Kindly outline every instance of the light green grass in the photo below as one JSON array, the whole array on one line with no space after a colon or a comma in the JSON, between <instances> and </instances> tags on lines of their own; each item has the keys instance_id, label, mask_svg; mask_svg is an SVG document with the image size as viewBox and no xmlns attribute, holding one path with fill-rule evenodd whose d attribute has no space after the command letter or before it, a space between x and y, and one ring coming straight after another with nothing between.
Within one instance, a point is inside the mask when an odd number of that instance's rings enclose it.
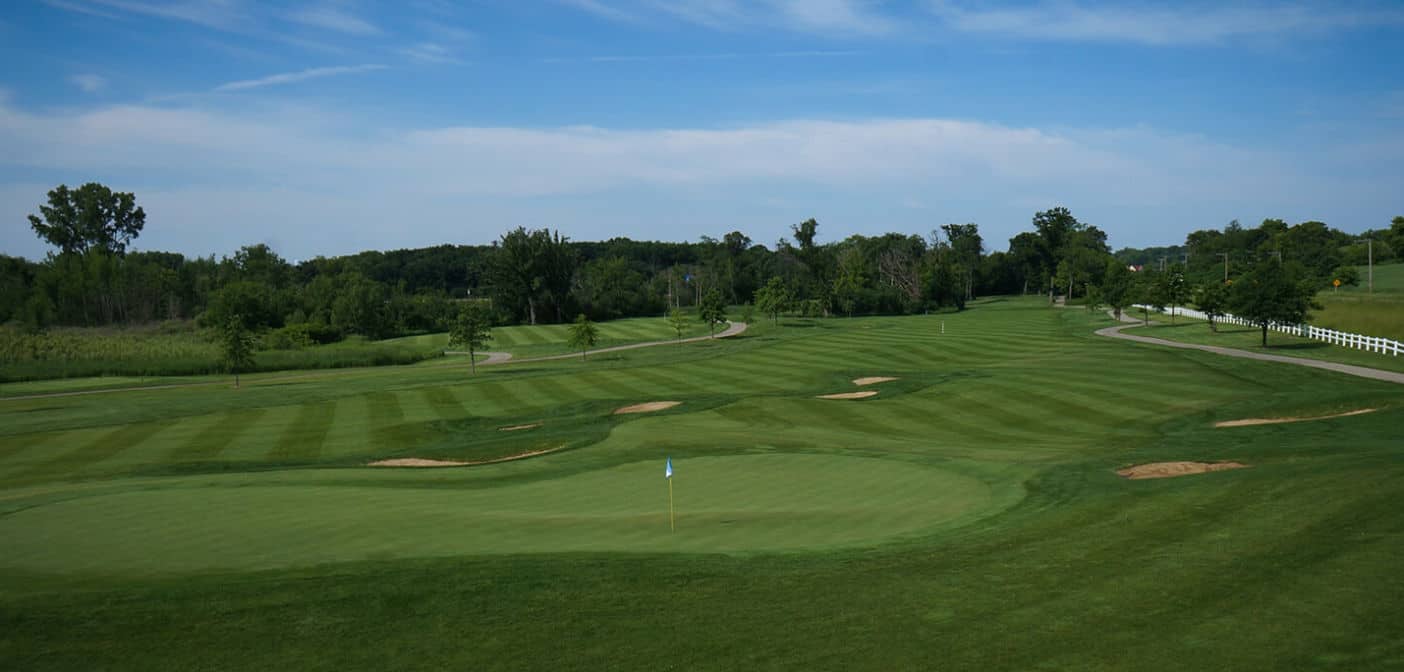
<instances>
[{"instance_id":1,"label":"light green grass","mask_svg":"<svg viewBox=\"0 0 1404 672\"><path fill-rule=\"evenodd\" d=\"M1395 430L1404 418L1404 388L1310 369L1127 343L1092 335L1105 316L998 298L945 316L794 321L778 328L758 325L738 339L628 351L592 359L489 367L470 378L466 366L418 366L326 372L253 384L0 402L0 667L7 669L817 669L1141 670L1398 669L1403 663L1404 581L1397 569L1404 546L1404 449ZM369 469L366 461L400 455L476 459L562 445L560 453L488 466L437 470ZM1151 460L1245 461L1250 469L1155 481L1126 481L1114 469ZM1214 429L1215 420L1323 413L1366 407L1383 409L1373 414L1300 424ZM854 390L851 377L897 375L868 401L827 401L814 395ZM674 457L679 530L667 532L663 458ZM678 400L683 405L654 415L614 416L614 407L650 400ZM542 421L539 429L504 434L498 426Z\"/></svg>"}]
</instances>

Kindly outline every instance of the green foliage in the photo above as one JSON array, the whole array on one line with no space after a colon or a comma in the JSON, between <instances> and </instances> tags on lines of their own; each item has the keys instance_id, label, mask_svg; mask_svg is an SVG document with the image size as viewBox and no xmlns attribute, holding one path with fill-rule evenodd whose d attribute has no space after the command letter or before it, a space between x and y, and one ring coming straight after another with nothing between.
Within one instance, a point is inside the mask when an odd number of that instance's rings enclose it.
<instances>
[{"instance_id":1,"label":"green foliage","mask_svg":"<svg viewBox=\"0 0 1404 672\"><path fill-rule=\"evenodd\" d=\"M262 349L270 350L296 350L312 346L315 342L312 336L313 326L305 323L291 323L283 327L265 332L261 338Z\"/></svg>"},{"instance_id":2,"label":"green foliage","mask_svg":"<svg viewBox=\"0 0 1404 672\"><path fill-rule=\"evenodd\" d=\"M1135 302L1134 289L1136 280L1135 275L1126 264L1116 259L1107 260L1106 268L1103 273L1102 283L1098 286L1100 300L1113 310L1115 317L1119 320L1125 308Z\"/></svg>"},{"instance_id":3,"label":"green foliage","mask_svg":"<svg viewBox=\"0 0 1404 672\"><path fill-rule=\"evenodd\" d=\"M522 226L502 235L497 244L497 251L490 257L489 273L498 305L515 321L521 321L534 325L540 319L554 312L554 321L561 322L569 300L571 283L577 263L575 251L567 245L567 239L546 229L529 231ZM538 307L548 311L547 315L538 314Z\"/></svg>"},{"instance_id":4,"label":"green foliage","mask_svg":"<svg viewBox=\"0 0 1404 672\"><path fill-rule=\"evenodd\" d=\"M688 325L688 321L684 313L679 308L675 307L668 311L668 322L670 327L675 331L677 339L681 345L682 336Z\"/></svg>"},{"instance_id":5,"label":"green foliage","mask_svg":"<svg viewBox=\"0 0 1404 672\"><path fill-rule=\"evenodd\" d=\"M491 320L488 310L479 304L468 304L460 308L459 313L449 334L448 343L449 347L462 347L468 349L469 355L471 372L476 373L476 366L475 357L477 352L485 347L491 338Z\"/></svg>"},{"instance_id":6,"label":"green foliage","mask_svg":"<svg viewBox=\"0 0 1404 672\"><path fill-rule=\"evenodd\" d=\"M1176 314L1174 309L1188 302L1191 297L1191 289L1186 280L1183 271L1177 266L1172 266L1167 271L1156 274L1154 278L1154 288L1152 292L1152 302L1158 309L1171 308L1171 318L1173 324L1176 319Z\"/></svg>"},{"instance_id":7,"label":"green foliage","mask_svg":"<svg viewBox=\"0 0 1404 672\"><path fill-rule=\"evenodd\" d=\"M12 327L0 327L0 382L30 381L101 376L127 376L138 377L206 375L224 372L216 330L197 331L189 324L175 331L164 331L154 325L141 328L58 328L32 334ZM393 342L370 342L356 336L335 344L267 350L255 353L253 366L245 372L299 369L326 369L409 364L440 356L443 348ZM297 325L265 334L264 347L280 346L310 325Z\"/></svg>"},{"instance_id":8,"label":"green foliage","mask_svg":"<svg viewBox=\"0 0 1404 672\"><path fill-rule=\"evenodd\" d=\"M48 192L48 206L39 206L43 216L27 215L31 227L39 237L57 248L64 254L83 254L91 250L108 254L122 255L130 241L138 236L144 226L145 216L144 210L136 205L133 193L114 192L100 183L87 183L72 191L62 184Z\"/></svg>"},{"instance_id":9,"label":"green foliage","mask_svg":"<svg viewBox=\"0 0 1404 672\"><path fill-rule=\"evenodd\" d=\"M725 307L718 291L712 289L703 298L699 307L699 318L708 325L709 335L715 336L715 326L726 322Z\"/></svg>"},{"instance_id":10,"label":"green foliage","mask_svg":"<svg viewBox=\"0 0 1404 672\"><path fill-rule=\"evenodd\" d=\"M771 316L774 324L778 325L778 315L790 309L793 299L790 291L781 278L777 277L772 277L765 286L757 290L754 297L755 306L764 314Z\"/></svg>"},{"instance_id":11,"label":"green foliage","mask_svg":"<svg viewBox=\"0 0 1404 672\"><path fill-rule=\"evenodd\" d=\"M586 352L598 342L599 334L596 325L583 314L579 314L569 329L568 344L574 349L580 350L583 361L586 357Z\"/></svg>"},{"instance_id":12,"label":"green foliage","mask_svg":"<svg viewBox=\"0 0 1404 672\"><path fill-rule=\"evenodd\" d=\"M1339 281L1341 287L1355 287L1360 285L1361 276L1358 270L1353 266L1342 266L1335 269L1331 274L1334 288L1334 281Z\"/></svg>"},{"instance_id":13,"label":"green foliage","mask_svg":"<svg viewBox=\"0 0 1404 672\"><path fill-rule=\"evenodd\" d=\"M200 317L201 325L223 329L231 319L238 318L245 330L252 331L279 324L283 309L269 285L253 281L236 281L225 286L212 294L207 311Z\"/></svg>"},{"instance_id":14,"label":"green foliage","mask_svg":"<svg viewBox=\"0 0 1404 672\"><path fill-rule=\"evenodd\" d=\"M239 374L253 367L253 359L255 336L247 329L241 315L233 314L220 326L219 341L221 354L220 361L225 370L234 375L236 388L239 384Z\"/></svg>"},{"instance_id":15,"label":"green foliage","mask_svg":"<svg viewBox=\"0 0 1404 672\"><path fill-rule=\"evenodd\" d=\"M1230 300L1229 284L1222 282L1212 282L1196 287L1193 298L1196 308L1208 316L1208 324L1211 331L1217 331L1216 319L1227 313Z\"/></svg>"},{"instance_id":16,"label":"green foliage","mask_svg":"<svg viewBox=\"0 0 1404 672\"><path fill-rule=\"evenodd\" d=\"M1300 266L1294 263L1285 265L1273 258L1257 265L1232 285L1229 295L1229 308L1231 312L1260 326L1262 334L1262 344L1266 347L1268 327L1271 323L1288 324L1306 323L1308 310L1314 306L1315 282L1305 276Z\"/></svg>"}]
</instances>

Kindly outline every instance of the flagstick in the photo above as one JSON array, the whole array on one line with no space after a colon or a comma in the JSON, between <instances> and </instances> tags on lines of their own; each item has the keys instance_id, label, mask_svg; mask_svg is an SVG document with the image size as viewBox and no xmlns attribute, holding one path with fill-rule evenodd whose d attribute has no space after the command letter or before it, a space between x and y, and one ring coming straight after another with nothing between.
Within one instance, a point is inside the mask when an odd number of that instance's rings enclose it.
<instances>
[{"instance_id":1,"label":"flagstick","mask_svg":"<svg viewBox=\"0 0 1404 672\"><path fill-rule=\"evenodd\" d=\"M669 493L669 507L670 527L670 531L675 531L673 501L673 490L671 477L668 479Z\"/></svg>"}]
</instances>

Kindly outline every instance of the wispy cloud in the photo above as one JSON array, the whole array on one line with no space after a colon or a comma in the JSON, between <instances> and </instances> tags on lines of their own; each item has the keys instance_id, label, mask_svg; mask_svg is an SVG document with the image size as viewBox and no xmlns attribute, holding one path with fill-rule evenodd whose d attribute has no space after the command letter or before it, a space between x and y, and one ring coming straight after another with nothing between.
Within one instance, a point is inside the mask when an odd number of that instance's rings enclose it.
<instances>
[{"instance_id":1,"label":"wispy cloud","mask_svg":"<svg viewBox=\"0 0 1404 672\"><path fill-rule=\"evenodd\" d=\"M362 36L378 35L382 32L379 27L361 18L331 6L322 6L299 10L288 14L287 18L293 21L318 28L344 33L349 35Z\"/></svg>"},{"instance_id":2,"label":"wispy cloud","mask_svg":"<svg viewBox=\"0 0 1404 672\"><path fill-rule=\"evenodd\" d=\"M117 15L110 13L89 5L76 2L70 2L66 0L42 0L44 4L62 10L110 19L118 19Z\"/></svg>"},{"instance_id":3,"label":"wispy cloud","mask_svg":"<svg viewBox=\"0 0 1404 672\"><path fill-rule=\"evenodd\" d=\"M860 55L864 52L851 50L805 50L799 51L764 52L756 53L728 52L684 54L624 55L598 55L578 57L554 57L539 59L544 63L616 63L670 61L695 61L782 58L825 58L844 57Z\"/></svg>"},{"instance_id":4,"label":"wispy cloud","mask_svg":"<svg viewBox=\"0 0 1404 672\"><path fill-rule=\"evenodd\" d=\"M461 65L466 63L457 57L451 49L441 44L430 42L421 42L402 49L399 52L414 62L436 64L450 64Z\"/></svg>"},{"instance_id":5,"label":"wispy cloud","mask_svg":"<svg viewBox=\"0 0 1404 672\"><path fill-rule=\"evenodd\" d=\"M881 35L893 32L898 24L895 20L878 12L875 3L861 0L778 0L776 4L783 15L794 27L815 32L869 35Z\"/></svg>"},{"instance_id":6,"label":"wispy cloud","mask_svg":"<svg viewBox=\"0 0 1404 672\"><path fill-rule=\"evenodd\" d=\"M899 26L897 21L881 11L880 3L869 0L758 0L746 2L738 0L597 0L557 0L562 3L611 21L640 24L668 20L681 21L717 30L731 31L754 28L779 28L792 31L840 36L861 35L880 35L892 32Z\"/></svg>"},{"instance_id":7,"label":"wispy cloud","mask_svg":"<svg viewBox=\"0 0 1404 672\"><path fill-rule=\"evenodd\" d=\"M635 14L606 3L601 0L557 0L564 4L605 19L613 21L628 22L637 22L640 18Z\"/></svg>"},{"instance_id":8,"label":"wispy cloud","mask_svg":"<svg viewBox=\"0 0 1404 672\"><path fill-rule=\"evenodd\" d=\"M169 20L186 22L220 30L235 30L246 24L249 19L242 6L237 0L191 0L169 1L107 0L90 0L88 6L96 5L125 12Z\"/></svg>"},{"instance_id":9,"label":"wispy cloud","mask_svg":"<svg viewBox=\"0 0 1404 672\"><path fill-rule=\"evenodd\" d=\"M648 8L665 13L688 22L715 29L736 29L754 21L755 17L747 6L734 0L651 0L647 4Z\"/></svg>"},{"instance_id":10,"label":"wispy cloud","mask_svg":"<svg viewBox=\"0 0 1404 672\"><path fill-rule=\"evenodd\" d=\"M341 75L362 73L384 69L388 66L377 64L363 64L365 65L312 68L294 72L277 74L255 79L235 81L223 84L214 88L214 92L228 92L252 89L268 86L288 84L314 79Z\"/></svg>"},{"instance_id":11,"label":"wispy cloud","mask_svg":"<svg viewBox=\"0 0 1404 672\"><path fill-rule=\"evenodd\" d=\"M72 83L85 93L94 93L104 88L107 84L106 79L98 75L89 73L72 75L69 79Z\"/></svg>"},{"instance_id":12,"label":"wispy cloud","mask_svg":"<svg viewBox=\"0 0 1404 672\"><path fill-rule=\"evenodd\" d=\"M942 0L937 0L931 4L933 11L948 27L964 32L1006 36L1038 41L1083 41L1136 43L1154 46L1217 44L1237 38L1262 37L1318 33L1374 25L1404 23L1404 11L1364 9L1327 5L1252 5L1248 6L1214 5L1205 6L1178 4L1167 5L1099 6L1062 2L1007 8L970 8Z\"/></svg>"}]
</instances>

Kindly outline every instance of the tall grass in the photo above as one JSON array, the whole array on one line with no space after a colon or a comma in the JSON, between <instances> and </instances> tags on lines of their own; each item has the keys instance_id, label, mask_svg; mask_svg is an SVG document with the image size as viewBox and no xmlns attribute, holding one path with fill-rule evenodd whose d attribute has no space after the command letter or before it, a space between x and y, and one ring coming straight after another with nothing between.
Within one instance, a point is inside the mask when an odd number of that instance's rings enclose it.
<instances>
[{"instance_id":1,"label":"tall grass","mask_svg":"<svg viewBox=\"0 0 1404 672\"><path fill-rule=\"evenodd\" d=\"M216 374L222 371L219 348L208 333L197 331L187 324L160 328L114 329L60 329L34 334L0 326L0 383L66 378L109 376L133 376L148 377ZM295 349L264 350L256 353L253 371L272 371L296 369L318 369L408 364L442 355L441 349L424 344L397 342L376 342L354 337L339 343Z\"/></svg>"},{"instance_id":2,"label":"tall grass","mask_svg":"<svg viewBox=\"0 0 1404 672\"><path fill-rule=\"evenodd\" d=\"M1353 333L1404 340L1404 293L1377 293L1373 295L1358 293L1336 293L1329 290L1318 295L1316 300L1322 305L1322 309L1312 311L1311 324L1318 326Z\"/></svg>"}]
</instances>

